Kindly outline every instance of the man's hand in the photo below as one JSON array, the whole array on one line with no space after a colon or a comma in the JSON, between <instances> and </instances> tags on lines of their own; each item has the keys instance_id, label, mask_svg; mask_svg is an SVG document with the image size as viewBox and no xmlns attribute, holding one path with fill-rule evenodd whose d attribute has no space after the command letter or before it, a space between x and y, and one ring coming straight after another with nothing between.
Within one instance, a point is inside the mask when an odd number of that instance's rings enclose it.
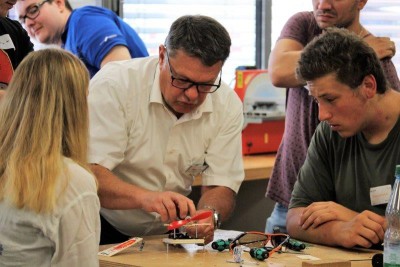
<instances>
[{"instance_id":1,"label":"man's hand","mask_svg":"<svg viewBox=\"0 0 400 267\"><path fill-rule=\"evenodd\" d=\"M205 219L193 222L195 224L201 224L199 225L197 227L197 237L200 238L204 238L205 240L205 244L207 244L214 240L214 224L213 217L211 216L207 218L205 218ZM196 237L196 227L194 226L188 226L187 228L186 226L186 231L192 238ZM195 215L196 215L205 211L210 211L207 209L205 210L198 210ZM200 225L202 224L206 224L204 225Z\"/></svg>"},{"instance_id":2,"label":"man's hand","mask_svg":"<svg viewBox=\"0 0 400 267\"><path fill-rule=\"evenodd\" d=\"M351 211L354 215L353 217L346 209L337 204L332 206L330 202L320 202L315 205L311 205L306 208L301 207L289 209L287 219L287 229L291 237L309 242L332 246L340 246L348 248L356 246L360 246L368 248L373 244L379 244L383 239L386 226L386 222L384 217L370 211L365 211L358 213ZM320 223L315 227L311 227L312 223L307 229L302 227L301 221L306 209L309 211L313 210L317 213L322 210L323 211L329 210L337 207L337 216L330 212L328 214L322 213L324 223ZM338 219L331 219L335 216ZM324 203L328 204L326 207Z\"/></svg>"},{"instance_id":3,"label":"man's hand","mask_svg":"<svg viewBox=\"0 0 400 267\"><path fill-rule=\"evenodd\" d=\"M301 215L299 224L301 225L302 229L306 230L310 227L315 228L324 223L337 220L342 221L348 221L358 214L357 213L343 206L331 201L326 202L315 202L310 205L304 209Z\"/></svg>"},{"instance_id":4,"label":"man's hand","mask_svg":"<svg viewBox=\"0 0 400 267\"><path fill-rule=\"evenodd\" d=\"M384 237L385 228L386 228L385 218L381 216L370 211L364 211L356 215L352 220L345 222L341 222L337 224L332 228L333 238L335 239L335 243L339 245L347 248L351 248L355 246L359 246L367 248L371 247L373 244L377 244L382 242Z\"/></svg>"},{"instance_id":5,"label":"man's hand","mask_svg":"<svg viewBox=\"0 0 400 267\"><path fill-rule=\"evenodd\" d=\"M380 59L388 57L390 58L394 56L396 52L396 47L394 42L388 37L377 37L370 35L363 40L374 50L378 57Z\"/></svg>"},{"instance_id":6,"label":"man's hand","mask_svg":"<svg viewBox=\"0 0 400 267\"><path fill-rule=\"evenodd\" d=\"M236 193L231 189L227 187L223 186L202 186L201 191L202 195L198 203L198 213L206 211L210 211L212 209L218 211L222 222L226 220L234 210ZM215 217L211 216L203 220L199 220L198 223L206 223L211 225L202 226L198 226L197 231L200 238L205 238L205 242L206 244L212 241L214 237L214 218ZM195 229L192 227L187 229L189 235L193 237L195 234Z\"/></svg>"},{"instance_id":7,"label":"man's hand","mask_svg":"<svg viewBox=\"0 0 400 267\"><path fill-rule=\"evenodd\" d=\"M193 201L186 197L178 193L173 192L169 191L163 192L156 192L148 191L140 194L143 194L140 198L141 208L142 209L148 212L155 212L159 213L163 222L169 222L174 221L178 218L184 218L188 216L192 216L196 214L196 209ZM176 213L179 211L179 214Z\"/></svg>"}]
</instances>

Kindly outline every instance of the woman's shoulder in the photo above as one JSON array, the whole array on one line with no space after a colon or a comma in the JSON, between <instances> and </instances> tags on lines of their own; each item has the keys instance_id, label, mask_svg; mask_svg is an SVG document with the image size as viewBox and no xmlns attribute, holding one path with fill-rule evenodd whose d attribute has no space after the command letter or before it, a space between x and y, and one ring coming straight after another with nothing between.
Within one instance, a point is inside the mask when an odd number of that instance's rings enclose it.
<instances>
[{"instance_id":1,"label":"woman's shoulder","mask_svg":"<svg viewBox=\"0 0 400 267\"><path fill-rule=\"evenodd\" d=\"M64 158L64 162L66 170L66 177L68 177L68 184L75 189L78 189L83 192L86 191L93 192L97 192L96 179L94 175L87 169L82 166L71 159L69 158Z\"/></svg>"}]
</instances>

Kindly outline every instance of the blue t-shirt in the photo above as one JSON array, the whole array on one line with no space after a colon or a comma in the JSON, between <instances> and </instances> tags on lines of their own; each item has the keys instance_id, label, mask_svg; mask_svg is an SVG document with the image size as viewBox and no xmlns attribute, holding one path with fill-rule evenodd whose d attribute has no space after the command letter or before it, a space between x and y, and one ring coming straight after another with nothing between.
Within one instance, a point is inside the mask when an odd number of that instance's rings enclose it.
<instances>
[{"instance_id":1,"label":"blue t-shirt","mask_svg":"<svg viewBox=\"0 0 400 267\"><path fill-rule=\"evenodd\" d=\"M66 28L62 36L63 48L70 51L81 59L85 64L92 77L100 69L100 65L103 59L114 46L122 45L127 47L132 58L149 56L145 45L134 29L132 28L112 11L104 8L92 6L86 6L74 10L70 16L67 23Z\"/></svg>"}]
</instances>

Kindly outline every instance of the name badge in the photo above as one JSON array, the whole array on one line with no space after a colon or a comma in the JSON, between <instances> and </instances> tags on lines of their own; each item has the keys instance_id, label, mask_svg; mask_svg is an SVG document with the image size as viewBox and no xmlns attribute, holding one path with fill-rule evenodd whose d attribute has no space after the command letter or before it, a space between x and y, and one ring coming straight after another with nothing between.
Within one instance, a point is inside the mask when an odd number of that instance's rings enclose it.
<instances>
[{"instance_id":1,"label":"name badge","mask_svg":"<svg viewBox=\"0 0 400 267\"><path fill-rule=\"evenodd\" d=\"M384 185L382 186L381 186L370 188L370 194L371 204L372 206L384 204L387 204L389 200L391 192L391 185Z\"/></svg>"},{"instance_id":2,"label":"name badge","mask_svg":"<svg viewBox=\"0 0 400 267\"><path fill-rule=\"evenodd\" d=\"M15 47L11 38L9 34L5 34L0 36L0 49L6 50L7 49L14 49L15 51Z\"/></svg>"}]
</instances>

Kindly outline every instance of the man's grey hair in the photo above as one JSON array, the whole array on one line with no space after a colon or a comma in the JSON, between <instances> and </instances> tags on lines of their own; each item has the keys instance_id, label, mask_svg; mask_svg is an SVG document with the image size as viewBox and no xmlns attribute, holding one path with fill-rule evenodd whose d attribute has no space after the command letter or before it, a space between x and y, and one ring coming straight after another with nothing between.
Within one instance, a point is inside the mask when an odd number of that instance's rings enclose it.
<instances>
[{"instance_id":1,"label":"man's grey hair","mask_svg":"<svg viewBox=\"0 0 400 267\"><path fill-rule=\"evenodd\" d=\"M166 36L165 44L171 56L175 55L176 50L182 50L190 56L193 56L201 59L202 63L207 66L211 66L220 61L225 62L230 53L231 40L228 32L220 23L211 17L200 15L186 15L177 19L171 26L167 38Z\"/></svg>"}]
</instances>

